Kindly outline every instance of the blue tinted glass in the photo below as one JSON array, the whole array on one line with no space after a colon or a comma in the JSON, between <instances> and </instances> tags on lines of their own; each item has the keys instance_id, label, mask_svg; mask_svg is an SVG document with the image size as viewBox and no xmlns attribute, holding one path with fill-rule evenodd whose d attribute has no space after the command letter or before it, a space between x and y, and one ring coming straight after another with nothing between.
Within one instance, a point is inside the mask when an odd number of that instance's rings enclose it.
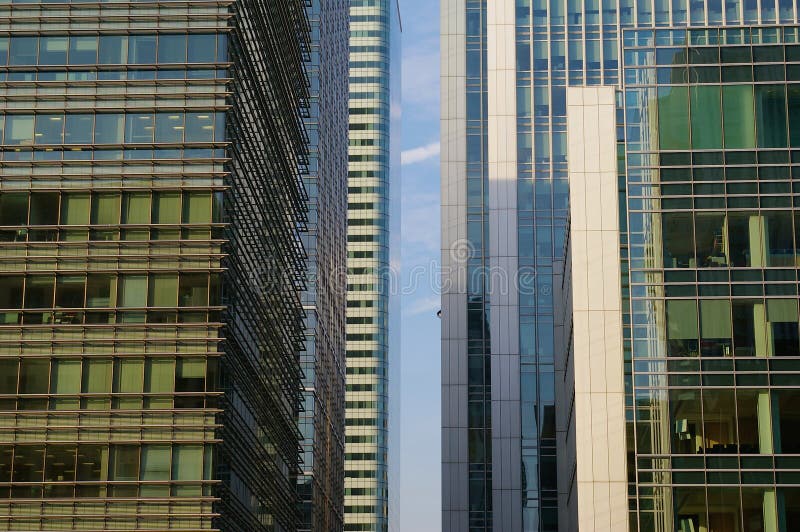
<instances>
[{"instance_id":1,"label":"blue tinted glass","mask_svg":"<svg viewBox=\"0 0 800 532\"><path fill-rule=\"evenodd\" d=\"M209 142L213 140L214 129L213 122L214 114L211 112L203 112L199 113L187 113L186 116L185 142Z\"/></svg>"},{"instance_id":2,"label":"blue tinted glass","mask_svg":"<svg viewBox=\"0 0 800 532\"><path fill-rule=\"evenodd\" d=\"M118 144L123 142L123 138L125 115L119 114L97 114L95 120L95 143L104 144Z\"/></svg>"},{"instance_id":3,"label":"blue tinted glass","mask_svg":"<svg viewBox=\"0 0 800 532\"><path fill-rule=\"evenodd\" d=\"M36 144L59 144L63 143L64 114L41 114L36 116L34 137Z\"/></svg>"},{"instance_id":4,"label":"blue tinted glass","mask_svg":"<svg viewBox=\"0 0 800 532\"><path fill-rule=\"evenodd\" d=\"M152 113L137 113L127 115L126 119L125 136L125 142L142 143L148 143L153 141L154 129L154 117Z\"/></svg>"},{"instance_id":5,"label":"blue tinted glass","mask_svg":"<svg viewBox=\"0 0 800 532\"><path fill-rule=\"evenodd\" d=\"M63 65L67 63L67 59L68 37L41 37L39 45L39 58L38 63L41 65Z\"/></svg>"},{"instance_id":6,"label":"blue tinted glass","mask_svg":"<svg viewBox=\"0 0 800 532\"><path fill-rule=\"evenodd\" d=\"M70 41L69 60L70 64L94 64L97 62L98 42L98 37L94 36L71 36Z\"/></svg>"},{"instance_id":7,"label":"blue tinted glass","mask_svg":"<svg viewBox=\"0 0 800 532\"><path fill-rule=\"evenodd\" d=\"M215 61L216 47L216 35L212 34L193 34L188 36L188 62L193 63L209 63Z\"/></svg>"},{"instance_id":8,"label":"blue tinted glass","mask_svg":"<svg viewBox=\"0 0 800 532\"><path fill-rule=\"evenodd\" d=\"M156 61L156 35L137 35L129 37L128 48L128 62L135 64L154 64Z\"/></svg>"},{"instance_id":9,"label":"blue tinted glass","mask_svg":"<svg viewBox=\"0 0 800 532\"><path fill-rule=\"evenodd\" d=\"M99 44L99 64L123 64L127 62L128 48L128 36L101 36Z\"/></svg>"},{"instance_id":10,"label":"blue tinted glass","mask_svg":"<svg viewBox=\"0 0 800 532\"><path fill-rule=\"evenodd\" d=\"M182 63L186 61L186 50L187 42L186 35L160 35L158 39L158 63Z\"/></svg>"},{"instance_id":11,"label":"blue tinted glass","mask_svg":"<svg viewBox=\"0 0 800 532\"><path fill-rule=\"evenodd\" d=\"M5 132L4 143L11 145L31 145L33 142L33 128L34 120L32 115L7 115L5 123Z\"/></svg>"},{"instance_id":12,"label":"blue tinted glass","mask_svg":"<svg viewBox=\"0 0 800 532\"><path fill-rule=\"evenodd\" d=\"M65 144L87 144L92 143L92 139L94 115L90 114L67 114L66 118L64 140Z\"/></svg>"},{"instance_id":13,"label":"blue tinted glass","mask_svg":"<svg viewBox=\"0 0 800 532\"><path fill-rule=\"evenodd\" d=\"M38 48L38 37L12 37L10 42L9 65L35 65Z\"/></svg>"}]
</instances>

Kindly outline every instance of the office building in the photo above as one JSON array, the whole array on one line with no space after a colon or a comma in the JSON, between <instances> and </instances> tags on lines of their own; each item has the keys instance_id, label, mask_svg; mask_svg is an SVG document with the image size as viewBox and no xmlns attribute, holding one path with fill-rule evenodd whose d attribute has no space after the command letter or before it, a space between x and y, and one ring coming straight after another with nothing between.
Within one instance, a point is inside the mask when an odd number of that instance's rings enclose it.
<instances>
[{"instance_id":1,"label":"office building","mask_svg":"<svg viewBox=\"0 0 800 532\"><path fill-rule=\"evenodd\" d=\"M307 257L301 239L309 213L303 178L310 170L305 117L309 115L309 82L305 61L311 51L311 29L303 1L237 2L4 2L0 8L0 107L3 129L0 169L0 241L1 354L0 530L297 530L300 523L297 477L301 474L299 417L302 405L303 294Z\"/></svg>"},{"instance_id":2,"label":"office building","mask_svg":"<svg viewBox=\"0 0 800 532\"><path fill-rule=\"evenodd\" d=\"M559 437L566 450L559 466L561 529L658 530L796 530L800 525L796 468L800 349L798 322L797 200L793 196L798 173L800 82L800 37L797 26L730 26L723 28L623 30L624 76L617 93L613 87L567 89L571 221L564 272L564 325L557 357L565 386L557 404Z\"/></svg>"},{"instance_id":3,"label":"office building","mask_svg":"<svg viewBox=\"0 0 800 532\"><path fill-rule=\"evenodd\" d=\"M581 121L570 127L568 87L602 87L606 90L573 97L573 107L589 101L601 107L603 121L597 126L605 143L635 134L649 140L659 126L668 132L684 116L665 109L661 122L617 123L617 105L630 106L622 54L639 55L624 39L636 29L656 30L654 39L672 27L721 27L744 31L743 27L797 22L795 6L788 2L579 1L512 1L450 0L442 3L442 177L444 289L443 300L443 530L556 530L559 526L559 487L573 483L572 470L559 468L555 449L564 450L564 434L556 435L555 392L564 393L564 372L556 376L556 328L561 335L564 305L553 296L560 291L561 263L567 226L576 231L622 231L624 253L627 226L576 226L575 202L570 203L573 173L587 173L573 159L574 150L599 150L607 157L608 145L580 137ZM630 372L631 328L624 304L604 300L589 309L622 315L623 336L624 397L629 421L633 414L633 382ZM607 204L607 197L592 187L586 209L602 200L603 223L608 224L610 208L628 213L626 205ZM634 508L673 507L654 496L636 495L626 502ZM760 68L752 62L738 66L743 77L717 81L752 83ZM652 60L656 79L686 85L698 78L674 78ZM628 269L624 260L618 264L624 294L628 294ZM601 257L593 233L590 271ZM608 389L607 405L619 404L619 388ZM662 470L647 471L662 481L661 491L671 492ZM616 169L617 160L603 159L604 173ZM729 233L712 238L712 246L720 246ZM686 268L701 268L711 253ZM683 235L695 218L674 230ZM698 273L696 285L714 282ZM649 188L651 194L663 194L660 184ZM725 61L706 57L706 67ZM629 470L624 480L643 477ZM685 133L676 126L673 142ZM660 151L683 150L657 144ZM564 292L577 299L574 285ZM731 165L725 153L719 166ZM615 271L603 268L603 274L613 278ZM729 234L742 235L743 224ZM657 230L649 223L639 231ZM620 419L609 414L609 424ZM688 76L706 74L689 70ZM720 258L713 263L724 269Z\"/></svg>"},{"instance_id":4,"label":"office building","mask_svg":"<svg viewBox=\"0 0 800 532\"><path fill-rule=\"evenodd\" d=\"M398 317L390 292L391 266L397 263L399 218L399 189L397 151L399 117L392 117L392 110L399 111L399 14L397 0L350 0L350 98L347 260L347 359L345 489L345 530L383 532L388 530L389 481L388 477L389 425L396 426L389 419L389 377L398 371L399 365L389 363L397 351Z\"/></svg>"},{"instance_id":5,"label":"office building","mask_svg":"<svg viewBox=\"0 0 800 532\"><path fill-rule=\"evenodd\" d=\"M334 532L343 530L344 516L345 360L346 267L348 115L348 79L349 5L346 0L316 0L307 4L312 30L312 46L308 68L311 88L310 111L306 123L310 144L309 172L303 177L309 198L308 230L302 236L307 256L306 291L303 295L303 304L306 314L306 342L301 357L304 376L304 408L300 415L300 426L303 437L302 475L298 480L302 512L300 530Z\"/></svg>"}]
</instances>

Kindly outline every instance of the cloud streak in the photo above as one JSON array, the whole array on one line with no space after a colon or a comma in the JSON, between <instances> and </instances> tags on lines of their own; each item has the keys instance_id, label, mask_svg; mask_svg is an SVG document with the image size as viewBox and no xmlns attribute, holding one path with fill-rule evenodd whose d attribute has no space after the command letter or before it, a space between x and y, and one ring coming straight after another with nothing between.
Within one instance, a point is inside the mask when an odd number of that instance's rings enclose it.
<instances>
[{"instance_id":1,"label":"cloud streak","mask_svg":"<svg viewBox=\"0 0 800 532\"><path fill-rule=\"evenodd\" d=\"M432 142L426 145L402 151L401 156L401 161L402 165L408 165L422 162L438 156L440 152L440 143L438 142Z\"/></svg>"}]
</instances>

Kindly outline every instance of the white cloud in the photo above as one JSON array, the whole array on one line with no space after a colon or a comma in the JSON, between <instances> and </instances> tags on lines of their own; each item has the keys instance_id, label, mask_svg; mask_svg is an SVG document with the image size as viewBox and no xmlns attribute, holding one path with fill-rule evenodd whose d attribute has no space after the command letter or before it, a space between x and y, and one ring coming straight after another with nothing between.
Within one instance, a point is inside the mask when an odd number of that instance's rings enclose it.
<instances>
[{"instance_id":1,"label":"white cloud","mask_svg":"<svg viewBox=\"0 0 800 532\"><path fill-rule=\"evenodd\" d=\"M440 142L432 142L426 145L402 151L401 156L401 161L402 165L408 165L422 162L435 157L439 155L440 151Z\"/></svg>"},{"instance_id":2,"label":"white cloud","mask_svg":"<svg viewBox=\"0 0 800 532\"><path fill-rule=\"evenodd\" d=\"M404 310L404 314L410 316L424 314L431 314L433 317L441 307L441 298L438 296L428 296L412 302L407 305L403 304Z\"/></svg>"}]
</instances>

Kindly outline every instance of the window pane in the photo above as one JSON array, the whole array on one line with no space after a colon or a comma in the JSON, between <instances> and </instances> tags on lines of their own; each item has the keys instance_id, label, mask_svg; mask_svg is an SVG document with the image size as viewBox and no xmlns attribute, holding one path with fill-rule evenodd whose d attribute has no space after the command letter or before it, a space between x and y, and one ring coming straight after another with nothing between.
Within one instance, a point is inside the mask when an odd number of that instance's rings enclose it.
<instances>
[{"instance_id":1,"label":"window pane","mask_svg":"<svg viewBox=\"0 0 800 532\"><path fill-rule=\"evenodd\" d=\"M79 308L83 307L84 301L84 294L86 282L86 277L82 276L58 276L56 287L56 307L69 308Z\"/></svg>"},{"instance_id":2,"label":"window pane","mask_svg":"<svg viewBox=\"0 0 800 532\"><path fill-rule=\"evenodd\" d=\"M99 43L99 64L126 64L128 55L128 36L101 36Z\"/></svg>"},{"instance_id":3,"label":"window pane","mask_svg":"<svg viewBox=\"0 0 800 532\"><path fill-rule=\"evenodd\" d=\"M768 266L795 268L794 233L792 226L792 217L790 212L771 211L766 213L764 221L766 225L765 232L767 240Z\"/></svg>"},{"instance_id":4,"label":"window pane","mask_svg":"<svg viewBox=\"0 0 800 532\"><path fill-rule=\"evenodd\" d=\"M47 394L49 385L50 363L50 359L34 358L22 358L20 366L19 394Z\"/></svg>"},{"instance_id":5,"label":"window pane","mask_svg":"<svg viewBox=\"0 0 800 532\"><path fill-rule=\"evenodd\" d=\"M88 225L90 217L90 198L89 194L77 193L67 193L63 195L61 217L61 223L67 225Z\"/></svg>"},{"instance_id":6,"label":"window pane","mask_svg":"<svg viewBox=\"0 0 800 532\"><path fill-rule=\"evenodd\" d=\"M213 113L209 112L204 112L200 113L186 113L185 142L212 142L214 131L213 120Z\"/></svg>"},{"instance_id":7,"label":"window pane","mask_svg":"<svg viewBox=\"0 0 800 532\"><path fill-rule=\"evenodd\" d=\"M687 87L658 87L659 134L659 147L665 150L689 148L689 100Z\"/></svg>"},{"instance_id":8,"label":"window pane","mask_svg":"<svg viewBox=\"0 0 800 532\"><path fill-rule=\"evenodd\" d=\"M108 274L93 274L88 277L87 284L86 306L90 308L106 308L115 306L116 286L116 277Z\"/></svg>"},{"instance_id":9,"label":"window pane","mask_svg":"<svg viewBox=\"0 0 800 532\"><path fill-rule=\"evenodd\" d=\"M47 37L43 36L40 38L39 51L39 65L65 65L67 62L68 37Z\"/></svg>"},{"instance_id":10,"label":"window pane","mask_svg":"<svg viewBox=\"0 0 800 532\"><path fill-rule=\"evenodd\" d=\"M171 445L144 445L142 449L141 480L158 481L163 481L170 480L171 460Z\"/></svg>"},{"instance_id":11,"label":"window pane","mask_svg":"<svg viewBox=\"0 0 800 532\"><path fill-rule=\"evenodd\" d=\"M134 481L138 480L139 464L139 447L131 445L114 445L111 450L111 465L109 473L109 480L122 481Z\"/></svg>"},{"instance_id":12,"label":"window pane","mask_svg":"<svg viewBox=\"0 0 800 532\"><path fill-rule=\"evenodd\" d=\"M667 300L667 336L669 343L669 356L697 356L697 351L698 326L697 323L697 308L695 300Z\"/></svg>"},{"instance_id":13,"label":"window pane","mask_svg":"<svg viewBox=\"0 0 800 532\"><path fill-rule=\"evenodd\" d=\"M787 124L785 87L781 85L755 85L755 92L758 140L758 146L764 148L778 148L787 146Z\"/></svg>"},{"instance_id":14,"label":"window pane","mask_svg":"<svg viewBox=\"0 0 800 532\"><path fill-rule=\"evenodd\" d=\"M17 392L18 367L19 363L18 359L0 359L0 394L16 394Z\"/></svg>"},{"instance_id":15,"label":"window pane","mask_svg":"<svg viewBox=\"0 0 800 532\"><path fill-rule=\"evenodd\" d=\"M200 445L191 445L181 444L173 446L173 456L172 479L181 481L202 480L203 462L203 447Z\"/></svg>"},{"instance_id":16,"label":"window pane","mask_svg":"<svg viewBox=\"0 0 800 532\"><path fill-rule=\"evenodd\" d=\"M693 233L693 228L692 215L687 213L664 213L662 218L664 245L664 268L678 268L695 267L696 263L694 254L695 248L692 237Z\"/></svg>"},{"instance_id":17,"label":"window pane","mask_svg":"<svg viewBox=\"0 0 800 532\"><path fill-rule=\"evenodd\" d=\"M120 195L117 193L102 193L98 194L94 194L92 205L91 223L98 225L115 225L119 223L120 218Z\"/></svg>"},{"instance_id":18,"label":"window pane","mask_svg":"<svg viewBox=\"0 0 800 532\"><path fill-rule=\"evenodd\" d=\"M702 447L703 441L700 391L695 390L675 389L669 391L670 401L670 425L672 429L672 452L678 454L696 454Z\"/></svg>"},{"instance_id":19,"label":"window pane","mask_svg":"<svg viewBox=\"0 0 800 532\"><path fill-rule=\"evenodd\" d=\"M5 123L5 132L4 143L10 145L32 145L34 137L34 117L31 115L7 115Z\"/></svg>"},{"instance_id":20,"label":"window pane","mask_svg":"<svg viewBox=\"0 0 800 532\"><path fill-rule=\"evenodd\" d=\"M154 114L138 114L127 115L125 133L125 142L142 143L149 143L153 142L154 126Z\"/></svg>"},{"instance_id":21,"label":"window pane","mask_svg":"<svg viewBox=\"0 0 800 532\"><path fill-rule=\"evenodd\" d=\"M147 277L143 275L121 275L119 284L120 294L119 299L121 307L146 307L147 285Z\"/></svg>"},{"instance_id":22,"label":"window pane","mask_svg":"<svg viewBox=\"0 0 800 532\"><path fill-rule=\"evenodd\" d=\"M77 467L77 481L98 481L105 480L106 474L108 470L108 447L101 445L87 445L83 444L78 446Z\"/></svg>"},{"instance_id":23,"label":"window pane","mask_svg":"<svg viewBox=\"0 0 800 532\"><path fill-rule=\"evenodd\" d=\"M216 39L214 34L193 34L188 36L188 63L210 63L215 62Z\"/></svg>"},{"instance_id":24,"label":"window pane","mask_svg":"<svg viewBox=\"0 0 800 532\"><path fill-rule=\"evenodd\" d=\"M177 306L178 294L178 274L154 274L150 276L149 291L149 306L162 307L173 307Z\"/></svg>"},{"instance_id":25,"label":"window pane","mask_svg":"<svg viewBox=\"0 0 800 532\"><path fill-rule=\"evenodd\" d=\"M160 142L179 143L183 141L184 117L184 113L156 113L156 142Z\"/></svg>"},{"instance_id":26,"label":"window pane","mask_svg":"<svg viewBox=\"0 0 800 532\"><path fill-rule=\"evenodd\" d=\"M705 389L703 394L704 446L707 452L718 453L734 453L738 451L736 428L736 402L733 390L713 390Z\"/></svg>"},{"instance_id":27,"label":"window pane","mask_svg":"<svg viewBox=\"0 0 800 532\"><path fill-rule=\"evenodd\" d=\"M702 356L731 356L731 339L732 335L731 326L731 306L729 300L700 300L701 345Z\"/></svg>"},{"instance_id":28,"label":"window pane","mask_svg":"<svg viewBox=\"0 0 800 532\"><path fill-rule=\"evenodd\" d=\"M193 358L179 357L177 365L177 373L175 391L180 392L204 392L206 367L205 359L201 358Z\"/></svg>"},{"instance_id":29,"label":"window pane","mask_svg":"<svg viewBox=\"0 0 800 532\"><path fill-rule=\"evenodd\" d=\"M723 116L725 149L755 148L755 117L753 91L753 85L724 85L723 90Z\"/></svg>"},{"instance_id":30,"label":"window pane","mask_svg":"<svg viewBox=\"0 0 800 532\"><path fill-rule=\"evenodd\" d=\"M119 393L142 393L143 389L144 359L121 358L116 360L116 372L114 390Z\"/></svg>"},{"instance_id":31,"label":"window pane","mask_svg":"<svg viewBox=\"0 0 800 532\"><path fill-rule=\"evenodd\" d=\"M18 193L4 193L0 194L0 225L10 226L27 224L28 216L28 194L23 192Z\"/></svg>"},{"instance_id":32,"label":"window pane","mask_svg":"<svg viewBox=\"0 0 800 532\"><path fill-rule=\"evenodd\" d=\"M180 223L181 203L181 194L178 192L158 192L154 194L153 215L153 223L160 224L176 224Z\"/></svg>"},{"instance_id":33,"label":"window pane","mask_svg":"<svg viewBox=\"0 0 800 532\"><path fill-rule=\"evenodd\" d=\"M773 412L773 417L778 419L779 429L774 432L779 435L780 445L776 452L784 454L795 454L800 453L800 392L793 390L774 390L775 397L772 402L772 408L778 412Z\"/></svg>"},{"instance_id":34,"label":"window pane","mask_svg":"<svg viewBox=\"0 0 800 532\"><path fill-rule=\"evenodd\" d=\"M122 224L149 224L151 207L150 194L146 192L132 192L123 194L123 213Z\"/></svg>"},{"instance_id":35,"label":"window pane","mask_svg":"<svg viewBox=\"0 0 800 532\"><path fill-rule=\"evenodd\" d=\"M83 393L110 393L112 381L112 361L109 359L93 359L85 359L83 365L83 370L82 389Z\"/></svg>"},{"instance_id":36,"label":"window pane","mask_svg":"<svg viewBox=\"0 0 800 532\"><path fill-rule=\"evenodd\" d=\"M36 144L63 144L64 115L57 115L41 114L36 116L35 129L34 135Z\"/></svg>"},{"instance_id":37,"label":"window pane","mask_svg":"<svg viewBox=\"0 0 800 532\"><path fill-rule=\"evenodd\" d=\"M22 308L23 300L23 287L24 277L20 276L0 276L0 309L18 309ZM0 312L0 323L17 323L19 318L19 312Z\"/></svg>"},{"instance_id":38,"label":"window pane","mask_svg":"<svg viewBox=\"0 0 800 532\"><path fill-rule=\"evenodd\" d=\"M38 46L38 37L28 37L14 36L10 38L9 57L8 65L35 65L37 56Z\"/></svg>"},{"instance_id":39,"label":"window pane","mask_svg":"<svg viewBox=\"0 0 800 532\"><path fill-rule=\"evenodd\" d=\"M183 223L195 223L206 224L211 222L211 192L192 192L184 194L183 215Z\"/></svg>"},{"instance_id":40,"label":"window pane","mask_svg":"<svg viewBox=\"0 0 800 532\"><path fill-rule=\"evenodd\" d=\"M95 142L99 144L119 144L123 142L125 115L121 114L97 114L95 121Z\"/></svg>"},{"instance_id":41,"label":"window pane","mask_svg":"<svg viewBox=\"0 0 800 532\"><path fill-rule=\"evenodd\" d=\"M54 359L52 366L52 371L50 393L57 394L76 394L80 393L81 374L81 359Z\"/></svg>"},{"instance_id":42,"label":"window pane","mask_svg":"<svg viewBox=\"0 0 800 532\"><path fill-rule=\"evenodd\" d=\"M97 61L98 47L98 36L70 36L69 64L95 64Z\"/></svg>"},{"instance_id":43,"label":"window pane","mask_svg":"<svg viewBox=\"0 0 800 532\"><path fill-rule=\"evenodd\" d=\"M71 445L48 445L46 450L45 471L44 482L73 482L75 479L75 471L77 446L73 444Z\"/></svg>"},{"instance_id":44,"label":"window pane","mask_svg":"<svg viewBox=\"0 0 800 532\"><path fill-rule=\"evenodd\" d=\"M158 39L158 63L184 63L186 60L186 48L187 44L186 35L169 35L161 34Z\"/></svg>"},{"instance_id":45,"label":"window pane","mask_svg":"<svg viewBox=\"0 0 800 532\"><path fill-rule=\"evenodd\" d=\"M44 445L17 445L15 449L13 477L13 482L41 482L43 479L44 451Z\"/></svg>"},{"instance_id":46,"label":"window pane","mask_svg":"<svg viewBox=\"0 0 800 532\"><path fill-rule=\"evenodd\" d=\"M179 299L179 303L181 307L196 306L208 306L208 274L181 274L180 278Z\"/></svg>"},{"instance_id":47,"label":"window pane","mask_svg":"<svg viewBox=\"0 0 800 532\"><path fill-rule=\"evenodd\" d=\"M68 144L92 144L92 139L94 115L88 114L66 114L66 120L64 142Z\"/></svg>"},{"instance_id":48,"label":"window pane","mask_svg":"<svg viewBox=\"0 0 800 532\"><path fill-rule=\"evenodd\" d=\"M128 62L135 64L154 64L156 61L156 35L136 35L129 37Z\"/></svg>"},{"instance_id":49,"label":"window pane","mask_svg":"<svg viewBox=\"0 0 800 532\"><path fill-rule=\"evenodd\" d=\"M692 146L695 149L722 149L721 91L719 86L692 86L691 91L691 106Z\"/></svg>"},{"instance_id":50,"label":"window pane","mask_svg":"<svg viewBox=\"0 0 800 532\"><path fill-rule=\"evenodd\" d=\"M54 288L54 276L48 275L36 275L27 277L25 292L25 308L52 308L53 304Z\"/></svg>"},{"instance_id":51,"label":"window pane","mask_svg":"<svg viewBox=\"0 0 800 532\"><path fill-rule=\"evenodd\" d=\"M791 117L795 117L800 116L800 85L794 84L787 85L788 99L788 115ZM796 120L789 120L790 134L790 143L792 147L800 147L800 121Z\"/></svg>"},{"instance_id":52,"label":"window pane","mask_svg":"<svg viewBox=\"0 0 800 532\"><path fill-rule=\"evenodd\" d=\"M59 216L59 194L56 192L31 192L30 209L30 225L57 225Z\"/></svg>"},{"instance_id":53,"label":"window pane","mask_svg":"<svg viewBox=\"0 0 800 532\"><path fill-rule=\"evenodd\" d=\"M718 213L697 213L695 217L695 227L696 255L698 263L702 267L725 267L728 263L727 250L726 218L724 214ZM676 237L679 235L672 235L670 236Z\"/></svg>"},{"instance_id":54,"label":"window pane","mask_svg":"<svg viewBox=\"0 0 800 532\"><path fill-rule=\"evenodd\" d=\"M147 358L145 368L145 393L170 393L174 391L175 371L175 359Z\"/></svg>"}]
</instances>

